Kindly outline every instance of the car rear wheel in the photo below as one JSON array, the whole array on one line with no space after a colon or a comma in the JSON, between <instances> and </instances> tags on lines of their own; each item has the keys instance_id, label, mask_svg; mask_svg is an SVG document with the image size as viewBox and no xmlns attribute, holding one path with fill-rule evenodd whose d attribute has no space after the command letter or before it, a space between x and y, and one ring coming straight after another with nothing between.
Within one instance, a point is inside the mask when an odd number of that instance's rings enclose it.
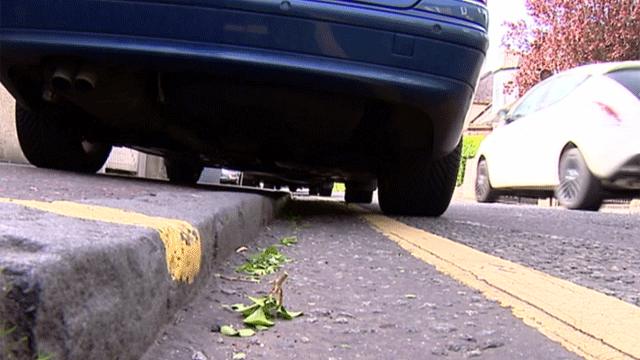
<instances>
[{"instance_id":1,"label":"car rear wheel","mask_svg":"<svg viewBox=\"0 0 640 360\"><path fill-rule=\"evenodd\" d=\"M486 203L495 202L497 199L497 192L493 188L490 181L487 163L483 158L478 164L475 185L475 192L476 200L481 203Z\"/></svg>"},{"instance_id":2,"label":"car rear wheel","mask_svg":"<svg viewBox=\"0 0 640 360\"><path fill-rule=\"evenodd\" d=\"M241 186L252 187L258 187L260 186L260 182L259 180L248 173L243 173L241 177Z\"/></svg>"},{"instance_id":3,"label":"car rear wheel","mask_svg":"<svg viewBox=\"0 0 640 360\"><path fill-rule=\"evenodd\" d=\"M318 192L320 196L325 197L331 197L334 184L333 182L328 182L320 185L319 190Z\"/></svg>"},{"instance_id":4,"label":"car rear wheel","mask_svg":"<svg viewBox=\"0 0 640 360\"><path fill-rule=\"evenodd\" d=\"M193 160L181 158L165 158L164 160L167 176L171 183L187 185L193 185L197 183L204 168L202 164Z\"/></svg>"},{"instance_id":5,"label":"car rear wheel","mask_svg":"<svg viewBox=\"0 0 640 360\"><path fill-rule=\"evenodd\" d=\"M567 150L562 154L559 165L559 178L560 182L555 191L559 204L569 209L595 211L599 210L602 204L602 193L600 181L592 174L580 152L577 148L572 148Z\"/></svg>"},{"instance_id":6,"label":"car rear wheel","mask_svg":"<svg viewBox=\"0 0 640 360\"><path fill-rule=\"evenodd\" d=\"M371 204L373 196L373 191L369 190L365 190L355 189L347 187L345 193L345 203Z\"/></svg>"},{"instance_id":7,"label":"car rear wheel","mask_svg":"<svg viewBox=\"0 0 640 360\"><path fill-rule=\"evenodd\" d=\"M29 110L17 103L15 113L16 127L19 143L24 155L32 165L39 167L86 173L95 173L104 165L112 149L111 145L100 143L88 142L83 136L80 130L72 124L83 122L79 113L73 113L50 107L44 107L38 110Z\"/></svg>"},{"instance_id":8,"label":"car rear wheel","mask_svg":"<svg viewBox=\"0 0 640 360\"><path fill-rule=\"evenodd\" d=\"M428 154L423 152L410 154L397 158L385 171L381 172L378 179L379 189L379 201L382 211L387 214L417 216L429 216L434 217L442 215L449 205L454 191L460 159L462 142L460 142L453 152L437 160L430 160Z\"/></svg>"}]
</instances>

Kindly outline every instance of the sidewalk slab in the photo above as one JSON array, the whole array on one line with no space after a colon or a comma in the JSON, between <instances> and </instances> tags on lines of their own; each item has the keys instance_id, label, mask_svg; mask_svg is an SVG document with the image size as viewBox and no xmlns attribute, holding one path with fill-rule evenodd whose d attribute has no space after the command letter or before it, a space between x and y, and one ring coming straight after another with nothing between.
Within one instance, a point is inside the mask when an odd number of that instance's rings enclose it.
<instances>
[{"instance_id":1,"label":"sidewalk slab","mask_svg":"<svg viewBox=\"0 0 640 360\"><path fill-rule=\"evenodd\" d=\"M263 226L271 220L289 196L273 192L240 192L229 189L181 188L158 182L123 179L101 176L85 176L0 165L0 205L0 359L29 359L47 355L54 359L138 359L153 341L161 327L198 292L216 264L240 246L253 239ZM6 201L6 199L36 200L38 205L65 199L75 204L97 205L155 217L180 220L194 227L200 235L201 253L199 270L192 282L172 278L165 253L165 246L158 230L150 227L118 224L66 216Z\"/></svg>"}]
</instances>

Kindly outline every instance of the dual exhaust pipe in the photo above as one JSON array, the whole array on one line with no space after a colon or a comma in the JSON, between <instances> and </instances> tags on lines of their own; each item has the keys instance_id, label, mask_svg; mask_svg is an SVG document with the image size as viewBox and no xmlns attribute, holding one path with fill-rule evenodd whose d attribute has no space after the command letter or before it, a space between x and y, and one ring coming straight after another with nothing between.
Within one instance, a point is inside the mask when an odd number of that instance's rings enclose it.
<instances>
[{"instance_id":1,"label":"dual exhaust pipe","mask_svg":"<svg viewBox=\"0 0 640 360\"><path fill-rule=\"evenodd\" d=\"M51 78L51 85L53 89L57 91L66 92L75 89L76 91L84 93L89 92L95 89L97 81L97 76L94 70L87 66L82 66L76 72L76 68L72 66L59 66L54 72Z\"/></svg>"}]
</instances>

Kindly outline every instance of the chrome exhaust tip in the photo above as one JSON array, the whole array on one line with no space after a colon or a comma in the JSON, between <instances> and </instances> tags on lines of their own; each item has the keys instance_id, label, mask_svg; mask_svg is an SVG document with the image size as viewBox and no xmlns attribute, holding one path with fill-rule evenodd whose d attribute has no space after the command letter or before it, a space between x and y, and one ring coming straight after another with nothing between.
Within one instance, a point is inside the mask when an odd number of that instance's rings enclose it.
<instances>
[{"instance_id":1,"label":"chrome exhaust tip","mask_svg":"<svg viewBox=\"0 0 640 360\"><path fill-rule=\"evenodd\" d=\"M72 87L73 70L69 67L65 66L61 66L56 69L53 74L51 78L51 85L53 89L57 91L61 91L65 92L70 90Z\"/></svg>"},{"instance_id":2,"label":"chrome exhaust tip","mask_svg":"<svg viewBox=\"0 0 640 360\"><path fill-rule=\"evenodd\" d=\"M89 92L95 89L97 81L97 76L95 72L91 69L87 67L82 67L78 72L75 77L74 82L74 86L77 91L82 92Z\"/></svg>"}]
</instances>

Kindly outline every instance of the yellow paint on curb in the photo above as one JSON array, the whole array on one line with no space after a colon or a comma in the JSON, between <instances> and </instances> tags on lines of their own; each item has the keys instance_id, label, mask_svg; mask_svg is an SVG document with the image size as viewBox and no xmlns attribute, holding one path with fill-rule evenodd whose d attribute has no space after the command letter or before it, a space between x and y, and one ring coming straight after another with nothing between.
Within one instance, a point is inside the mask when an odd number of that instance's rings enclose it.
<instances>
[{"instance_id":1,"label":"yellow paint on curb","mask_svg":"<svg viewBox=\"0 0 640 360\"><path fill-rule=\"evenodd\" d=\"M410 226L382 215L362 214L364 218L378 231L418 258L434 266L441 272L472 288L479 290L488 298L498 302L504 307L510 308L514 315L569 350L587 359L640 359L640 308L601 293L500 258L492 256L447 239Z\"/></svg>"},{"instance_id":2,"label":"yellow paint on curb","mask_svg":"<svg viewBox=\"0 0 640 360\"><path fill-rule=\"evenodd\" d=\"M201 262L201 242L198 230L187 222L181 220L159 217L155 217L114 208L63 201L44 202L44 201L23 200L0 198L0 203L9 203L60 215L79 219L97 221L115 224L138 226L155 229L159 234L160 238L164 245L168 272L173 280L192 283L200 270Z\"/></svg>"}]
</instances>

